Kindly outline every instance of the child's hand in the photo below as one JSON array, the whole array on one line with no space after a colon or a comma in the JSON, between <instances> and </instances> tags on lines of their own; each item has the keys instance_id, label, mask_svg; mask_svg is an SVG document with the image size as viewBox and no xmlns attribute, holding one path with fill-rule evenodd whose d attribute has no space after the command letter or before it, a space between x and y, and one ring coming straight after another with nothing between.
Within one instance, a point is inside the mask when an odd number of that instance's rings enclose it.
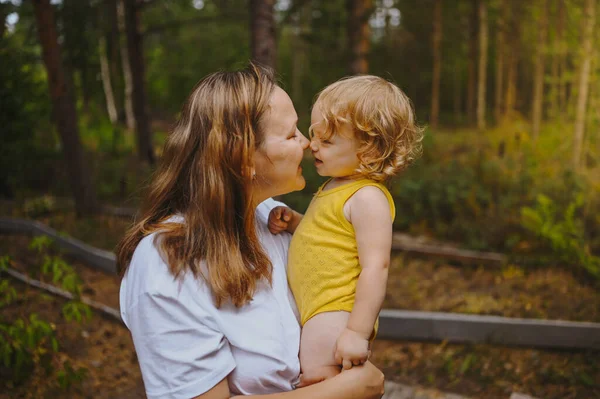
<instances>
[{"instance_id":1,"label":"child's hand","mask_svg":"<svg viewBox=\"0 0 600 399\"><path fill-rule=\"evenodd\" d=\"M358 365L365 363L368 359L369 355L369 341L358 333L347 328L346 328L337 339L334 351L334 356L336 363L341 365L346 370Z\"/></svg>"},{"instance_id":2,"label":"child's hand","mask_svg":"<svg viewBox=\"0 0 600 399\"><path fill-rule=\"evenodd\" d=\"M277 206L270 211L268 222L268 228L272 234L278 234L288 229L289 222L292 220L293 215L293 211L289 207L281 206Z\"/></svg>"}]
</instances>

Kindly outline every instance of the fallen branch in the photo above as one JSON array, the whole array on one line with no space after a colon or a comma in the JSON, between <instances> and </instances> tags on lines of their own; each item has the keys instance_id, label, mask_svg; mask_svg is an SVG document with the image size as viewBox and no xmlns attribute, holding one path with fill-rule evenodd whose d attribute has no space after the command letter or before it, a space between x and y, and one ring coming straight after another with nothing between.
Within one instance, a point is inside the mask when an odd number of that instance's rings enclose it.
<instances>
[{"instance_id":1,"label":"fallen branch","mask_svg":"<svg viewBox=\"0 0 600 399\"><path fill-rule=\"evenodd\" d=\"M14 269L10 268L7 268L3 271L13 278L26 284L48 292L54 295L70 300L75 299L73 295L69 292L52 285L31 278L22 273L21 273ZM80 301L95 310L99 311L108 316L120 322L122 322L121 316L118 310L84 297L81 297Z\"/></svg>"},{"instance_id":2,"label":"fallen branch","mask_svg":"<svg viewBox=\"0 0 600 399\"><path fill-rule=\"evenodd\" d=\"M392 249L407 252L409 252L455 260L465 263L486 263L505 264L507 260L506 256L502 254L490 252L483 252L461 249L441 244L426 244L420 243L415 239L403 234L393 233Z\"/></svg>"}]
</instances>

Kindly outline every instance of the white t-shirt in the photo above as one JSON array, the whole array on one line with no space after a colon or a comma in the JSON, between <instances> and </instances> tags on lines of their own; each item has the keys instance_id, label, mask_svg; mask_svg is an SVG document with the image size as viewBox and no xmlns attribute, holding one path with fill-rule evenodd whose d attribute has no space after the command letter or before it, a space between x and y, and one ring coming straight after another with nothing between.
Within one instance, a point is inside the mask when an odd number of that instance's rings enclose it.
<instances>
[{"instance_id":1,"label":"white t-shirt","mask_svg":"<svg viewBox=\"0 0 600 399\"><path fill-rule=\"evenodd\" d=\"M231 393L247 395L289 391L297 381L300 369L298 355L299 351L300 333L297 310L286 278L287 252L291 236L286 233L272 236L267 227L267 220L270 210L279 203L270 199L257 206L257 229L259 238L273 265L272 288L266 282L260 285L252 301L241 308L226 303L217 310L207 284L187 273L182 280L175 280L154 244L155 233L140 240L120 286L120 306L122 318L131 332L139 362L148 398L191 398L206 392L227 376Z\"/></svg>"}]
</instances>

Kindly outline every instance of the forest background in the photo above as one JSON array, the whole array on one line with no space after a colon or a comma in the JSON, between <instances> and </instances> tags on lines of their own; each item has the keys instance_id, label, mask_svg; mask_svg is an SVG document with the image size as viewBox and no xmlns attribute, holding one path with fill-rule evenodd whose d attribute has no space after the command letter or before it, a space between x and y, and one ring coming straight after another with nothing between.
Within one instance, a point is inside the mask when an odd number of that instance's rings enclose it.
<instances>
[{"instance_id":1,"label":"forest background","mask_svg":"<svg viewBox=\"0 0 600 399\"><path fill-rule=\"evenodd\" d=\"M510 270L561 270L597 293L600 276L600 33L597 22L600 11L597 0L169 0L4 0L0 1L0 135L0 197L3 203L2 215L35 218L98 247L112 250L126 225L109 230L98 219L107 205L135 208L161 153L161 147L189 92L200 78L217 70L238 68L251 59L275 68L299 115L301 132L307 133L312 101L320 89L346 75L364 73L376 74L394 82L412 99L420 124L426 127L423 156L390 186L398 208L395 229L414 237L442 241L470 249L501 252L507 256ZM285 202L303 212L320 182L308 155L304 169L307 189L284 197ZM76 211L60 217L66 202ZM582 319L595 322L598 310ZM590 380L600 385L600 373Z\"/></svg>"}]
</instances>

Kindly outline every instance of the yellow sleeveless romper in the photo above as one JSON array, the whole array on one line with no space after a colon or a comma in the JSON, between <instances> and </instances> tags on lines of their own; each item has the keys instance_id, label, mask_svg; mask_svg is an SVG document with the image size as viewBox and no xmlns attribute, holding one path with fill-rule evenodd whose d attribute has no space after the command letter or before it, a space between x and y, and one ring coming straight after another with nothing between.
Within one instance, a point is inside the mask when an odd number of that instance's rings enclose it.
<instances>
[{"instance_id":1,"label":"yellow sleeveless romper","mask_svg":"<svg viewBox=\"0 0 600 399\"><path fill-rule=\"evenodd\" d=\"M384 192L389 201L392 219L395 215L395 208L392 196L384 185L368 179L362 179L324 191L323 188L327 182L321 186L311 202L301 222L294 233L288 253L288 281L298 307L302 326L311 318L317 314L330 311L352 311L355 299L356 288L361 269L359 261L354 229L343 213L343 206L350 197L361 188L367 186L376 186ZM376 323L374 333L376 333L378 323Z\"/></svg>"}]
</instances>

